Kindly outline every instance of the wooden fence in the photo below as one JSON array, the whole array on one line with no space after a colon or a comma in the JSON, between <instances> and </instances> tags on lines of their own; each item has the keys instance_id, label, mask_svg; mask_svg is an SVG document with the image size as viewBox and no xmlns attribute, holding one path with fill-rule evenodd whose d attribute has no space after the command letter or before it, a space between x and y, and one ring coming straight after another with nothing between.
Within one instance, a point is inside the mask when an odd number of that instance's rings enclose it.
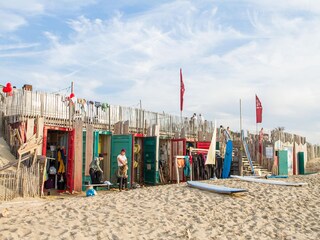
<instances>
[{"instance_id":1,"label":"wooden fence","mask_svg":"<svg viewBox=\"0 0 320 240\"><path fill-rule=\"evenodd\" d=\"M157 113L138 108L126 107L91 101L83 99L78 99L71 103L67 96L58 94L36 92L14 89L12 96L4 96L0 102L0 111L2 111L5 117L12 117L14 121L18 121L13 117L20 116L28 118L43 117L46 119L54 119L62 121L65 121L66 124L76 119L81 119L84 123L105 125L106 128L110 130L110 126L111 126L120 121L129 121L129 127L132 129L143 129L154 124L160 124L160 132L170 133L179 131L183 128L187 130L187 134L194 132L193 123L187 118L183 118L183 120L178 116L165 113ZM206 132L213 132L213 124L210 120L200 124L205 126L201 128Z\"/></svg>"},{"instance_id":2,"label":"wooden fence","mask_svg":"<svg viewBox=\"0 0 320 240\"><path fill-rule=\"evenodd\" d=\"M13 171L2 173L0 175L0 201L8 201L13 199L17 197L40 197L41 193L43 169L41 169L40 163L37 163L29 167L25 165L21 167L19 171Z\"/></svg>"},{"instance_id":3,"label":"wooden fence","mask_svg":"<svg viewBox=\"0 0 320 240\"><path fill-rule=\"evenodd\" d=\"M4 173L0 174L0 201L6 201L11 200L15 197L16 187L16 173L12 172L7 172L9 173Z\"/></svg>"}]
</instances>

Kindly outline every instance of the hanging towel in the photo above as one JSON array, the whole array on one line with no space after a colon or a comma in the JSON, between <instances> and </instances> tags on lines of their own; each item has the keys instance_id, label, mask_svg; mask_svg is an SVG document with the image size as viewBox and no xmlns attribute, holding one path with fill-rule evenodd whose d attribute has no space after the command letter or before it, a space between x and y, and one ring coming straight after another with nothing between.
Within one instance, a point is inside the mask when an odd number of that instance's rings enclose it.
<instances>
[{"instance_id":1,"label":"hanging towel","mask_svg":"<svg viewBox=\"0 0 320 240\"><path fill-rule=\"evenodd\" d=\"M78 98L77 102L83 106L86 104L86 100L81 98Z\"/></svg>"},{"instance_id":2,"label":"hanging towel","mask_svg":"<svg viewBox=\"0 0 320 240\"><path fill-rule=\"evenodd\" d=\"M95 107L99 108L100 107L103 105L99 102L95 102L94 105L95 103Z\"/></svg>"},{"instance_id":3,"label":"hanging towel","mask_svg":"<svg viewBox=\"0 0 320 240\"><path fill-rule=\"evenodd\" d=\"M102 109L103 111L107 110L108 106L109 107L108 103L103 103L102 105Z\"/></svg>"},{"instance_id":4,"label":"hanging towel","mask_svg":"<svg viewBox=\"0 0 320 240\"><path fill-rule=\"evenodd\" d=\"M185 159L183 158L179 159L179 157L177 160L178 168L184 168L185 166Z\"/></svg>"},{"instance_id":5,"label":"hanging towel","mask_svg":"<svg viewBox=\"0 0 320 240\"><path fill-rule=\"evenodd\" d=\"M190 176L190 161L189 156L185 156L184 161L185 159L184 174L187 178L188 177Z\"/></svg>"}]
</instances>

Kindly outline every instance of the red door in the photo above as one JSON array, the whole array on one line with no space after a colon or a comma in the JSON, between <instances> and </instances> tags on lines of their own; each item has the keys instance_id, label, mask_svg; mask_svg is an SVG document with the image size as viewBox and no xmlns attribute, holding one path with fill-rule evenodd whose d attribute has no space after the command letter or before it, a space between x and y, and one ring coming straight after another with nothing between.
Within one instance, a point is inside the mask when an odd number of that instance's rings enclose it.
<instances>
[{"instance_id":1,"label":"red door","mask_svg":"<svg viewBox=\"0 0 320 240\"><path fill-rule=\"evenodd\" d=\"M74 171L74 164L75 146L74 142L75 136L75 131L74 129L69 132L68 145L68 151L67 170L67 177L66 175L67 181L67 189L71 194L74 190L74 179L73 175Z\"/></svg>"}]
</instances>

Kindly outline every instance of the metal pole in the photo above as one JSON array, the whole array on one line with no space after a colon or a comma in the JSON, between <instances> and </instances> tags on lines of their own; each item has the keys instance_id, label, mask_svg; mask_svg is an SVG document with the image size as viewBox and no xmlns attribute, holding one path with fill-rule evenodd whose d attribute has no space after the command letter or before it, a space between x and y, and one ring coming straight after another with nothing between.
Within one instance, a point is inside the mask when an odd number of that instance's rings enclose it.
<instances>
[{"instance_id":1,"label":"metal pole","mask_svg":"<svg viewBox=\"0 0 320 240\"><path fill-rule=\"evenodd\" d=\"M242 136L242 101L240 98L240 136Z\"/></svg>"},{"instance_id":2,"label":"metal pole","mask_svg":"<svg viewBox=\"0 0 320 240\"><path fill-rule=\"evenodd\" d=\"M138 132L143 132L142 127L143 124L141 119L142 117L142 103L141 98L139 102L140 107L139 114L139 123L138 128L139 128Z\"/></svg>"},{"instance_id":3,"label":"metal pole","mask_svg":"<svg viewBox=\"0 0 320 240\"><path fill-rule=\"evenodd\" d=\"M69 100L69 127L71 128L72 113L72 106L70 98ZM73 93L74 89L74 83L72 80L71 85L71 93Z\"/></svg>"}]
</instances>

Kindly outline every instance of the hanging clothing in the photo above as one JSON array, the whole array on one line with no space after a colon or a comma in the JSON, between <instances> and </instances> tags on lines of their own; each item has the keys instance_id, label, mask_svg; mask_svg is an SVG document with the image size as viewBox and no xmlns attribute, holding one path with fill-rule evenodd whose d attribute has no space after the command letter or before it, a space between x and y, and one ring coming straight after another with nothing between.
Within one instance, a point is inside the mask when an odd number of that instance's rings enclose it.
<instances>
[{"instance_id":1,"label":"hanging clothing","mask_svg":"<svg viewBox=\"0 0 320 240\"><path fill-rule=\"evenodd\" d=\"M58 150L57 157L59 165L58 171L58 175L59 174L65 173L65 165L62 157L61 150Z\"/></svg>"},{"instance_id":2,"label":"hanging clothing","mask_svg":"<svg viewBox=\"0 0 320 240\"><path fill-rule=\"evenodd\" d=\"M109 107L108 103L103 103L102 105L102 109L103 111L107 110L108 106Z\"/></svg>"},{"instance_id":3,"label":"hanging clothing","mask_svg":"<svg viewBox=\"0 0 320 240\"><path fill-rule=\"evenodd\" d=\"M223 158L219 155L217 153L216 158L216 163L215 174L217 178L221 178L222 172L223 162Z\"/></svg>"},{"instance_id":4,"label":"hanging clothing","mask_svg":"<svg viewBox=\"0 0 320 240\"><path fill-rule=\"evenodd\" d=\"M95 102L94 104L96 108L98 108L102 106L103 105L99 102Z\"/></svg>"},{"instance_id":5,"label":"hanging clothing","mask_svg":"<svg viewBox=\"0 0 320 240\"><path fill-rule=\"evenodd\" d=\"M184 173L185 177L190 177L190 161L189 156L185 156L184 161L185 159Z\"/></svg>"},{"instance_id":6,"label":"hanging clothing","mask_svg":"<svg viewBox=\"0 0 320 240\"><path fill-rule=\"evenodd\" d=\"M180 158L180 160L178 157L177 162L178 168L184 168L185 166L185 159L184 158Z\"/></svg>"}]
</instances>

